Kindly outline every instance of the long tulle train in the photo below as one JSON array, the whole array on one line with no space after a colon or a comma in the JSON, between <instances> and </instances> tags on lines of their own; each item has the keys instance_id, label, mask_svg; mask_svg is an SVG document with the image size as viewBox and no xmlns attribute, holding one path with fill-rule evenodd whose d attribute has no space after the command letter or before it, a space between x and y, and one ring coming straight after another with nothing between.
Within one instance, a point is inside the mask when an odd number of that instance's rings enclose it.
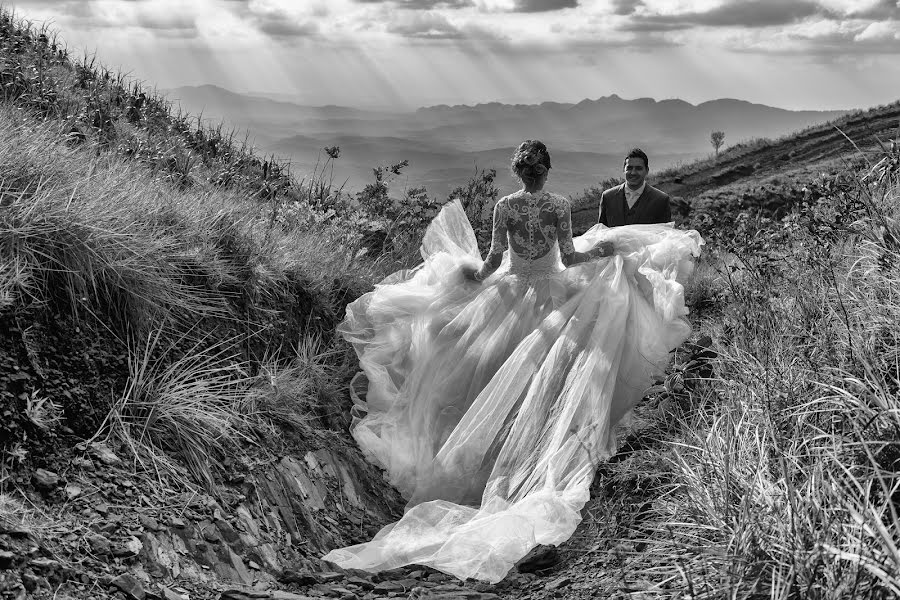
<instances>
[{"instance_id":1,"label":"long tulle train","mask_svg":"<svg viewBox=\"0 0 900 600\"><path fill-rule=\"evenodd\" d=\"M535 278L512 273L507 257L497 272L481 285L463 280L459 266L480 261L474 235L458 201L447 205L430 226L422 246L424 262L414 270L396 273L350 306L339 332L354 345L369 381L363 417L353 424L353 436L370 459L385 468L388 479L410 501L403 519L382 529L371 542L332 551L324 558L344 567L376 571L413 563L428 565L463 579L471 577L496 583L536 544L557 544L570 537L578 525L597 463L615 451L615 429L667 362L668 352L689 336L682 284L691 272L702 241L696 232L678 230L668 225L638 225L611 229L598 225L574 241L582 251L605 239L614 242L616 255Z\"/></svg>"}]
</instances>

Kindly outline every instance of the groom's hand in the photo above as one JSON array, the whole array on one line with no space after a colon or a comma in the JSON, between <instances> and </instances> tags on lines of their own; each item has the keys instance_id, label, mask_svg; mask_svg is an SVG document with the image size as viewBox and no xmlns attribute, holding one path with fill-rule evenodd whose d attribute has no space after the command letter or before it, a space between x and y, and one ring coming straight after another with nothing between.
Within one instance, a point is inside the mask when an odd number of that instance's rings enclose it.
<instances>
[{"instance_id":1,"label":"groom's hand","mask_svg":"<svg viewBox=\"0 0 900 600\"><path fill-rule=\"evenodd\" d=\"M476 267L469 265L464 265L461 267L461 271L465 279L471 281L479 281L476 276L479 269Z\"/></svg>"}]
</instances>

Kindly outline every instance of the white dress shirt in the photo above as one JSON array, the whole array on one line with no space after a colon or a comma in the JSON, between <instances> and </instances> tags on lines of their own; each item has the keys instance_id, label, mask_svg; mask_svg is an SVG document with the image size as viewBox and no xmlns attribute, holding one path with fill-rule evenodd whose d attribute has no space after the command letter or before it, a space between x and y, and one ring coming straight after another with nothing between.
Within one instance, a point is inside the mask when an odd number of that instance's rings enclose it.
<instances>
[{"instance_id":1,"label":"white dress shirt","mask_svg":"<svg viewBox=\"0 0 900 600\"><path fill-rule=\"evenodd\" d=\"M639 198L644 191L646 186L646 181L637 189L633 191L626 183L624 186L624 191L627 204L629 208L632 208Z\"/></svg>"}]
</instances>

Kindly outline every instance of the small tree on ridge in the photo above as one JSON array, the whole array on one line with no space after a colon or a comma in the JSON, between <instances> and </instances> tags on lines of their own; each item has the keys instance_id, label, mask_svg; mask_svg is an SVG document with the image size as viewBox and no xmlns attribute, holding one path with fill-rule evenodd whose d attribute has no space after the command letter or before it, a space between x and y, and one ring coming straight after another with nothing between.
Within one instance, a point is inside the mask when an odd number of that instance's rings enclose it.
<instances>
[{"instance_id":1,"label":"small tree on ridge","mask_svg":"<svg viewBox=\"0 0 900 600\"><path fill-rule=\"evenodd\" d=\"M713 131L710 135L710 142L714 149L716 158L718 158L720 148L721 148L724 142L725 132L721 131Z\"/></svg>"}]
</instances>

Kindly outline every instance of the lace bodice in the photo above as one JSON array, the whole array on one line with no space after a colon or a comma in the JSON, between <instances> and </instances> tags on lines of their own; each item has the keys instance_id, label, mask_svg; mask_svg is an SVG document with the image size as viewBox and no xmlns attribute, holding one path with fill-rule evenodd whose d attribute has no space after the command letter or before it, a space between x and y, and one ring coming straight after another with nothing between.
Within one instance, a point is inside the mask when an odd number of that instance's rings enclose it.
<instances>
[{"instance_id":1,"label":"lace bodice","mask_svg":"<svg viewBox=\"0 0 900 600\"><path fill-rule=\"evenodd\" d=\"M485 260L485 270L491 271L499 265L504 251L509 248L510 252L511 272L529 274L540 272L552 272L560 270L560 257L565 265L575 261L570 259L576 254L572 239L572 231L570 203L565 197L547 192L531 193L521 190L500 199L494 209L492 242L490 250Z\"/></svg>"}]
</instances>

